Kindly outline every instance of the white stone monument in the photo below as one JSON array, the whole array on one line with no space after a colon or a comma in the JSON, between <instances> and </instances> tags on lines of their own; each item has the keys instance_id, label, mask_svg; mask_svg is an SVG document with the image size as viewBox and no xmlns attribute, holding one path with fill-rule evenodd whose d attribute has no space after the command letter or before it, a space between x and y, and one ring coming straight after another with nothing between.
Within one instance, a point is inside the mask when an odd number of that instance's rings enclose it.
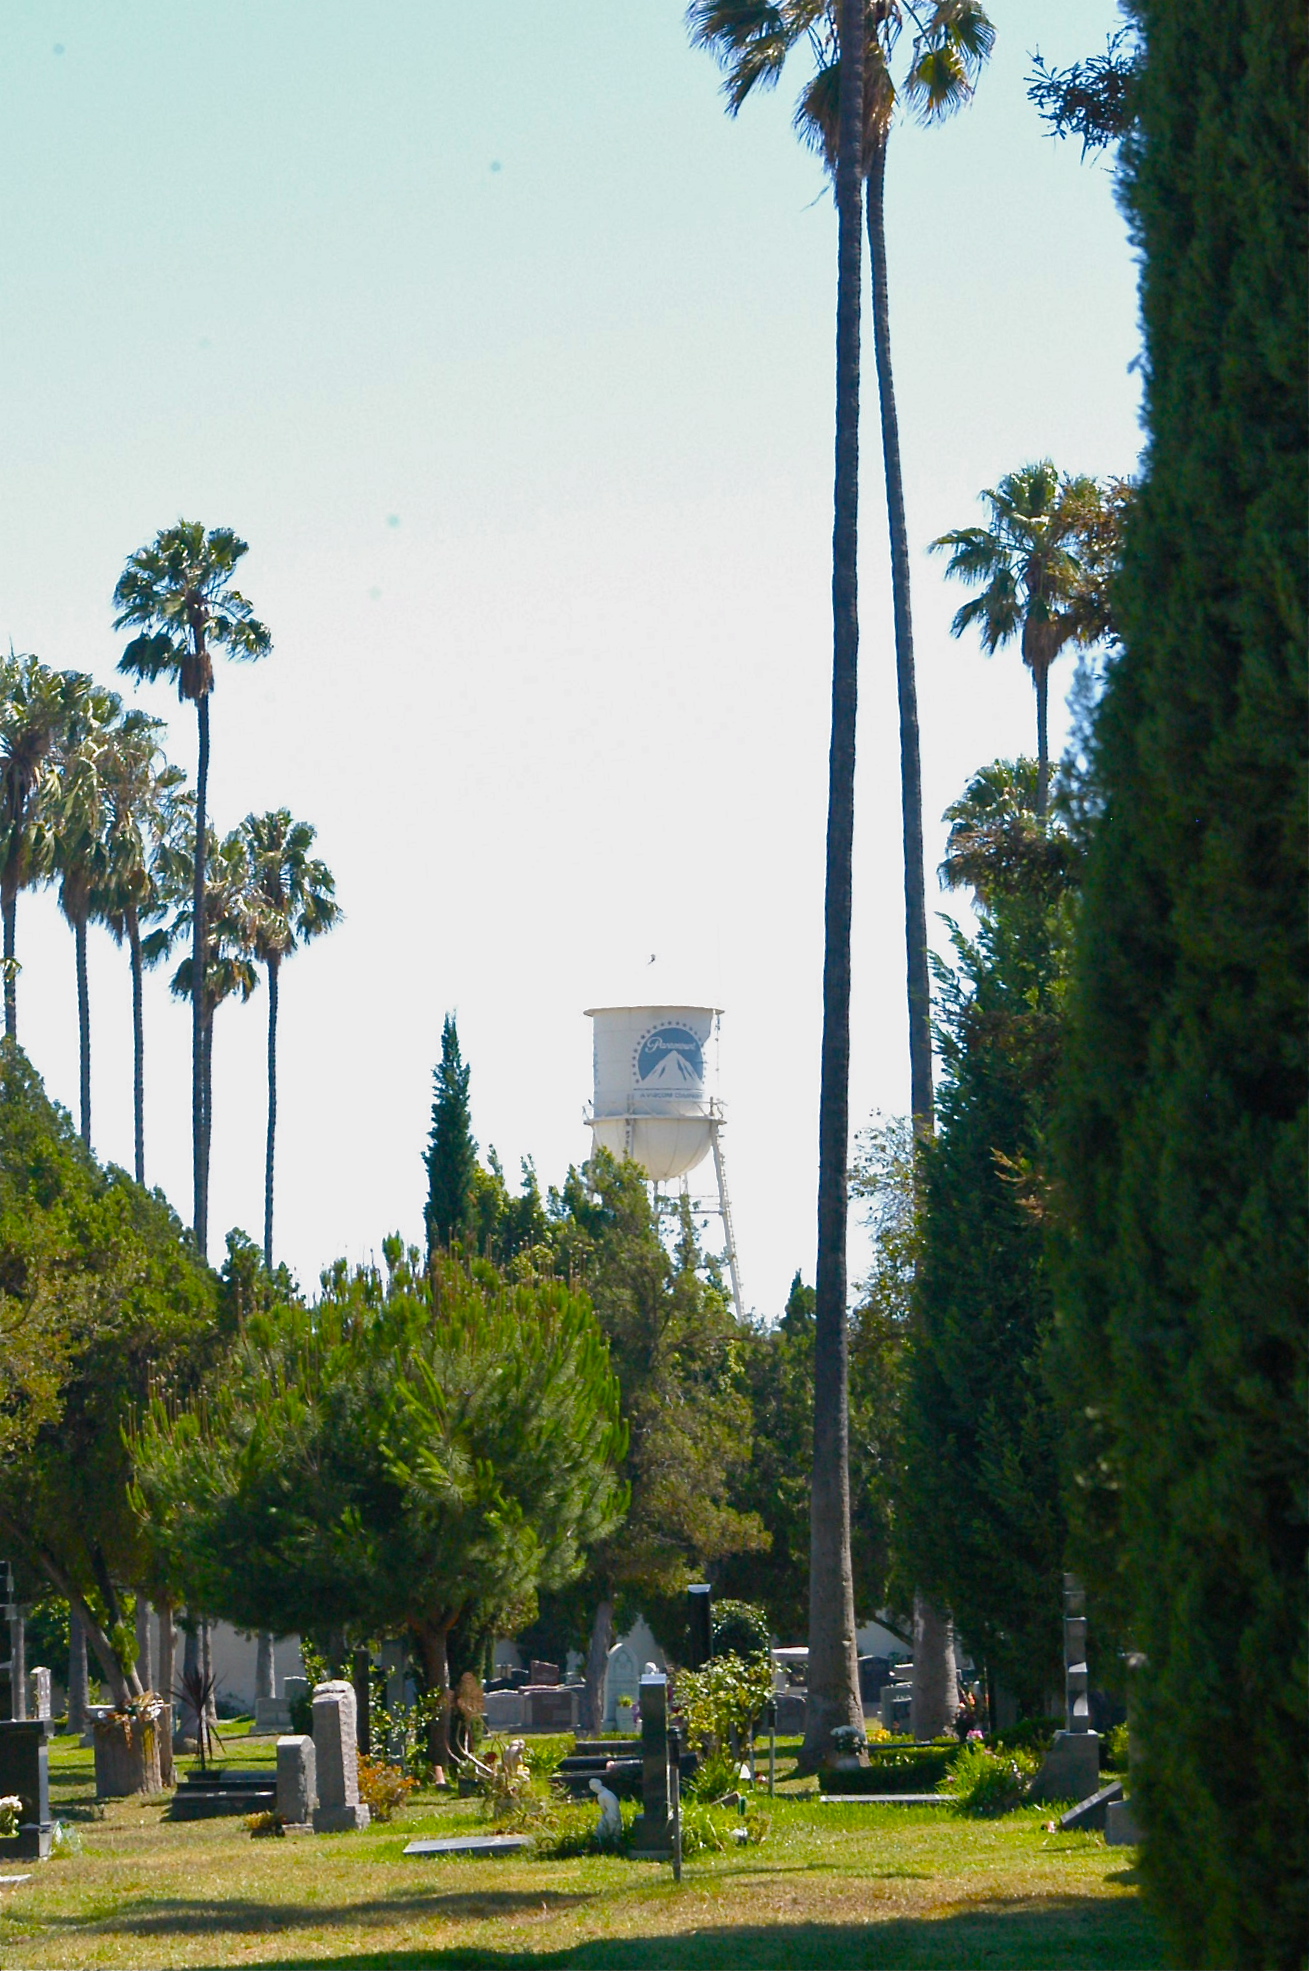
<instances>
[{"instance_id":1,"label":"white stone monument","mask_svg":"<svg viewBox=\"0 0 1309 1971\"><path fill-rule=\"evenodd\" d=\"M359 1801L356 1711L356 1699L352 1684L343 1680L333 1680L315 1686L312 1709L318 1804L312 1816L315 1833L360 1830L369 1825L369 1809Z\"/></svg>"}]
</instances>

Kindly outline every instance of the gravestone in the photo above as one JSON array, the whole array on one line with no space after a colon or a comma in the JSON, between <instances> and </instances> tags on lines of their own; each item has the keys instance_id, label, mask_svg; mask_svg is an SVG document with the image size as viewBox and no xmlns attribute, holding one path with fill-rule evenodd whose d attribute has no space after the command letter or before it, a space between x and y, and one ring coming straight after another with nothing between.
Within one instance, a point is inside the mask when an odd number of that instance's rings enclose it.
<instances>
[{"instance_id":1,"label":"gravestone","mask_svg":"<svg viewBox=\"0 0 1309 1971\"><path fill-rule=\"evenodd\" d=\"M783 1737L803 1735L807 1725L807 1690L797 1688L777 1693L776 1700L776 1734Z\"/></svg>"},{"instance_id":2,"label":"gravestone","mask_svg":"<svg viewBox=\"0 0 1309 1971\"><path fill-rule=\"evenodd\" d=\"M604 1722L607 1728L619 1723L619 1699L628 1698L634 1706L637 1696L639 1676L636 1660L626 1645L620 1642L615 1644L608 1653L605 1676ZM628 1717L621 1720L624 1724L630 1722L630 1710Z\"/></svg>"},{"instance_id":3,"label":"gravestone","mask_svg":"<svg viewBox=\"0 0 1309 1971\"><path fill-rule=\"evenodd\" d=\"M315 1743L312 1737L301 1735L280 1736L277 1745L277 1812L285 1825L299 1826L311 1824L317 1804Z\"/></svg>"},{"instance_id":4,"label":"gravestone","mask_svg":"<svg viewBox=\"0 0 1309 1971\"><path fill-rule=\"evenodd\" d=\"M712 1635L712 1598L711 1585L707 1583L693 1583L688 1588L688 1667L694 1670L704 1667L713 1654Z\"/></svg>"},{"instance_id":5,"label":"gravestone","mask_svg":"<svg viewBox=\"0 0 1309 1971\"><path fill-rule=\"evenodd\" d=\"M1075 1575L1064 1573L1065 1688L1066 1728L1057 1733L1027 1796L1034 1803L1062 1800L1085 1801L1099 1789L1099 1735L1090 1730L1087 1624L1084 1588Z\"/></svg>"},{"instance_id":6,"label":"gravestone","mask_svg":"<svg viewBox=\"0 0 1309 1971\"><path fill-rule=\"evenodd\" d=\"M630 1852L648 1859L670 1859L673 1852L667 1704L667 1679L662 1674L646 1674L640 1679L639 1692L641 1719L643 1813L633 1824Z\"/></svg>"},{"instance_id":7,"label":"gravestone","mask_svg":"<svg viewBox=\"0 0 1309 1971\"><path fill-rule=\"evenodd\" d=\"M287 1676L283 1681L283 1699L290 1711L292 1707L308 1698L310 1694L309 1680L303 1676Z\"/></svg>"},{"instance_id":8,"label":"gravestone","mask_svg":"<svg viewBox=\"0 0 1309 1971\"><path fill-rule=\"evenodd\" d=\"M1123 1789L1121 1780L1113 1780L1076 1804L1060 1817L1058 1824L1061 1831L1078 1830L1104 1830L1107 1824L1106 1816L1111 1805L1121 1799Z\"/></svg>"},{"instance_id":9,"label":"gravestone","mask_svg":"<svg viewBox=\"0 0 1309 1971\"><path fill-rule=\"evenodd\" d=\"M312 1815L315 1833L354 1831L369 1825L369 1809L359 1801L355 1700L354 1686L343 1680L330 1680L315 1687L313 1699L313 1736L319 1804Z\"/></svg>"},{"instance_id":10,"label":"gravestone","mask_svg":"<svg viewBox=\"0 0 1309 1971\"><path fill-rule=\"evenodd\" d=\"M555 1685L526 1686L520 1695L523 1708L523 1727L530 1730L564 1732L576 1730L577 1721L578 1693L575 1686Z\"/></svg>"},{"instance_id":11,"label":"gravestone","mask_svg":"<svg viewBox=\"0 0 1309 1971\"><path fill-rule=\"evenodd\" d=\"M561 1681L561 1672L558 1664L532 1659L530 1663L529 1682L532 1686L560 1685Z\"/></svg>"},{"instance_id":12,"label":"gravestone","mask_svg":"<svg viewBox=\"0 0 1309 1971\"><path fill-rule=\"evenodd\" d=\"M51 1670L46 1666L35 1666L29 1673L29 1682L31 1690L31 1716L36 1720L50 1720L52 1715Z\"/></svg>"},{"instance_id":13,"label":"gravestone","mask_svg":"<svg viewBox=\"0 0 1309 1971\"><path fill-rule=\"evenodd\" d=\"M523 1729L524 1723L524 1699L518 1690L488 1690L485 1694L485 1723L488 1731L496 1734Z\"/></svg>"},{"instance_id":14,"label":"gravestone","mask_svg":"<svg viewBox=\"0 0 1309 1971\"><path fill-rule=\"evenodd\" d=\"M1131 1800L1123 1799L1109 1804L1106 1811L1105 1830L1105 1841L1107 1846L1134 1846L1139 1844L1142 1838L1140 1826L1136 1821Z\"/></svg>"},{"instance_id":15,"label":"gravestone","mask_svg":"<svg viewBox=\"0 0 1309 1971\"><path fill-rule=\"evenodd\" d=\"M0 1841L0 1856L9 1859L45 1859L50 1856L53 1832L49 1801L47 1722L42 1720L0 1722L0 1796L18 1796L22 1802L18 1833Z\"/></svg>"}]
</instances>

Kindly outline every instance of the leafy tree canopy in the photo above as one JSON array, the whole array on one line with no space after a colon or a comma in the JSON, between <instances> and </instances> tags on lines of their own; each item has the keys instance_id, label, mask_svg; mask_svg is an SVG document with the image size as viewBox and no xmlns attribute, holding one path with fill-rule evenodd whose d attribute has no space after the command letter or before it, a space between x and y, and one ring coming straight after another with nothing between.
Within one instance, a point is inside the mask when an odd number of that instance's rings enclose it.
<instances>
[{"instance_id":1,"label":"leafy tree canopy","mask_svg":"<svg viewBox=\"0 0 1309 1971\"><path fill-rule=\"evenodd\" d=\"M369 1634L409 1628L433 1689L446 1688L449 1631L475 1608L483 1627L514 1627L539 1587L557 1587L579 1570L587 1547L610 1532L626 1503L619 1467L627 1444L609 1352L585 1297L554 1280L505 1285L489 1266L439 1258L429 1269L396 1238L385 1245L386 1272L336 1263L312 1307L282 1301L250 1316L230 1370L213 1392L183 1409L155 1402L135 1441L138 1476L134 1495L142 1525L158 1531L187 1600L250 1628L288 1632L354 1626Z\"/></svg>"},{"instance_id":2,"label":"leafy tree canopy","mask_svg":"<svg viewBox=\"0 0 1309 1971\"><path fill-rule=\"evenodd\" d=\"M15 1043L0 1045L0 1319L7 1342L0 1359L0 1523L12 1553L74 1603L119 1696L133 1692L135 1647L120 1604L118 1583L150 1581L149 1557L127 1495L131 1469L122 1434L135 1406L149 1400L178 1401L191 1391L218 1347L224 1322L218 1280L198 1262L188 1236L160 1193L147 1193L118 1169L102 1169L78 1140L68 1115L47 1100L38 1077Z\"/></svg>"}]
</instances>

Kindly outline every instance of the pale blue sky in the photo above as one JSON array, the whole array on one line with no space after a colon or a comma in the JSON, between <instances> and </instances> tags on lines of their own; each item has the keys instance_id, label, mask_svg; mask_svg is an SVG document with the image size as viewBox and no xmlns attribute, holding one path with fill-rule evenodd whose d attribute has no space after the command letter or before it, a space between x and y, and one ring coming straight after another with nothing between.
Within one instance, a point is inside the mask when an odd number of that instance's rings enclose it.
<instances>
[{"instance_id":1,"label":"pale blue sky","mask_svg":"<svg viewBox=\"0 0 1309 1971\"><path fill-rule=\"evenodd\" d=\"M820 170L790 134L788 92L726 119L712 62L687 47L679 5L633 0L470 9L435 0L10 1L0 22L4 414L0 525L0 633L55 664L113 673L110 593L125 556L178 514L237 527L251 543L244 581L277 646L265 666L223 674L214 702L213 798L219 826L282 803L317 824L348 921L285 975L279 1248L307 1280L336 1253L365 1254L393 1227L418 1233L430 1071L445 1009L458 1008L480 1139L553 1180L586 1152L590 1004L651 997L722 1003L729 1162L748 1299L774 1313L797 1264L812 1272L828 675L834 220ZM1134 265L1106 170L1049 139L1023 95L1032 48L1062 62L1099 49L1118 20L1111 0L995 0L998 51L973 108L943 131L897 130L889 170L889 265L914 577L930 868L940 857L939 814L977 764L1033 744L1031 693L1018 658L949 639L954 606L926 541L975 517L976 491L1033 455L1094 474L1132 470L1138 450ZM906 1105L896 736L885 539L868 362L853 1097L855 1116ZM263 999L219 1013L212 1225L261 1231ZM20 1034L56 1096L76 1098L72 941L48 896L20 903ZM148 1174L188 1211L188 1019L153 979L149 999ZM125 960L93 938L95 1137L100 1154L130 1162L130 1023ZM171 719L174 756L194 767L194 720L160 691L138 699Z\"/></svg>"}]
</instances>

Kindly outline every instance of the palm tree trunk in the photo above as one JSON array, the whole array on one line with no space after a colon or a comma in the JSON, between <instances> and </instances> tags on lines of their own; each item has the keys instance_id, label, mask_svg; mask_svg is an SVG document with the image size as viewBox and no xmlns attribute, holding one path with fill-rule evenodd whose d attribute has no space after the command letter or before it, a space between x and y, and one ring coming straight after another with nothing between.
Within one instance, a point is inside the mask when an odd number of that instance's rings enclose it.
<instances>
[{"instance_id":1,"label":"palm tree trunk","mask_svg":"<svg viewBox=\"0 0 1309 1971\"><path fill-rule=\"evenodd\" d=\"M212 1056L214 1013L216 1008L207 1007L206 1017L202 1031L201 1050L202 1083L201 1094L201 1138L203 1175L207 1201L208 1176L210 1157L212 1113Z\"/></svg>"},{"instance_id":2,"label":"palm tree trunk","mask_svg":"<svg viewBox=\"0 0 1309 1971\"><path fill-rule=\"evenodd\" d=\"M136 910L129 905L126 916L130 955L132 986L134 1061L134 1127L135 1177L138 1185L145 1185L144 1130L144 1038L143 1015L143 970L139 924Z\"/></svg>"},{"instance_id":3,"label":"palm tree trunk","mask_svg":"<svg viewBox=\"0 0 1309 1971\"><path fill-rule=\"evenodd\" d=\"M74 923L79 1033L79 1087L81 1139L87 1149L91 1149L91 1070L90 1047L89 992L87 968L87 925L85 915L80 915Z\"/></svg>"},{"instance_id":4,"label":"palm tree trunk","mask_svg":"<svg viewBox=\"0 0 1309 1971\"><path fill-rule=\"evenodd\" d=\"M205 1117L205 927L204 923L207 783L209 760L209 706L207 693L197 700L198 744L196 795L196 824L193 885L192 1012L193 1212L193 1229L201 1260L207 1259L207 1198L208 1180Z\"/></svg>"},{"instance_id":5,"label":"palm tree trunk","mask_svg":"<svg viewBox=\"0 0 1309 1971\"><path fill-rule=\"evenodd\" d=\"M0 899L0 910L3 916L4 1022L5 1038L16 1041L16 901L17 891L6 886Z\"/></svg>"},{"instance_id":6,"label":"palm tree trunk","mask_svg":"<svg viewBox=\"0 0 1309 1971\"><path fill-rule=\"evenodd\" d=\"M1048 746L1048 664L1037 662L1033 667L1037 709L1038 771L1036 814L1043 816L1047 808L1049 771Z\"/></svg>"},{"instance_id":7,"label":"palm tree trunk","mask_svg":"<svg viewBox=\"0 0 1309 1971\"><path fill-rule=\"evenodd\" d=\"M912 1120L916 1139L928 1140L935 1129L928 950L926 918L920 746L911 606L910 559L891 348L885 226L886 135L874 150L866 188L866 210L872 281L872 308L890 544L900 733L902 819ZM944 1687L953 1676L953 1658L945 1662L952 1632L949 1620L916 1595L915 1601L924 1611L924 1620L914 1626L914 1689Z\"/></svg>"},{"instance_id":8,"label":"palm tree trunk","mask_svg":"<svg viewBox=\"0 0 1309 1971\"><path fill-rule=\"evenodd\" d=\"M265 1183L264 1253L266 1269L271 1273L273 1265L273 1228L275 1145L277 1102L276 1058L280 960L271 955L268 962L269 1010L267 1055L268 1096Z\"/></svg>"},{"instance_id":9,"label":"palm tree trunk","mask_svg":"<svg viewBox=\"0 0 1309 1971\"><path fill-rule=\"evenodd\" d=\"M863 1723L858 1687L850 1533L848 1418L847 1260L852 869L858 642L857 573L858 509L858 437L862 248L862 180L864 0L842 0L840 23L841 67L836 187L839 230L837 299L836 422L833 557L833 678L825 900L814 1385L814 1454L811 1500L809 1703L802 1764L811 1771L830 1754L832 1729Z\"/></svg>"},{"instance_id":10,"label":"palm tree trunk","mask_svg":"<svg viewBox=\"0 0 1309 1971\"><path fill-rule=\"evenodd\" d=\"M926 918L920 749L910 587L910 561L892 361L884 217L886 137L876 147L866 185L867 226L872 278L872 310L890 546L900 739L901 790L912 1117L916 1136L931 1135L934 1115L928 950Z\"/></svg>"}]
</instances>

